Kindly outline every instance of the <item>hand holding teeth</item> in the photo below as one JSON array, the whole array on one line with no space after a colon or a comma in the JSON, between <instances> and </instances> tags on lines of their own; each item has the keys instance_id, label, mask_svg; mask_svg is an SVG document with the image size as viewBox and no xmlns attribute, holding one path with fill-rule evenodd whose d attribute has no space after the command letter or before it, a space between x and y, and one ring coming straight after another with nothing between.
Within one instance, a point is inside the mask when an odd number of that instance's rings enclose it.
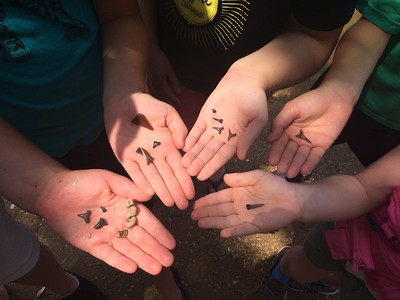
<instances>
[{"instance_id":1,"label":"hand holding teeth","mask_svg":"<svg viewBox=\"0 0 400 300\"><path fill-rule=\"evenodd\" d=\"M129 232L128 229L132 228L137 222L137 207L136 207L133 199L130 198L125 201L125 206L127 209L127 213L126 211L125 217L127 221L125 225L125 229L118 231L116 235L117 238L127 238ZM96 230L108 225L108 222L103 218L99 218L99 221L91 228L96 229ZM91 212L92 211L88 210L84 213L77 214L77 216L84 219L86 223L90 223L90 218ZM100 209L101 209L103 213L108 211L105 207L101 206L100 205ZM112 242L111 241L107 243L112 246ZM91 238L91 234L90 232L90 237L88 238Z\"/></svg>"}]
</instances>

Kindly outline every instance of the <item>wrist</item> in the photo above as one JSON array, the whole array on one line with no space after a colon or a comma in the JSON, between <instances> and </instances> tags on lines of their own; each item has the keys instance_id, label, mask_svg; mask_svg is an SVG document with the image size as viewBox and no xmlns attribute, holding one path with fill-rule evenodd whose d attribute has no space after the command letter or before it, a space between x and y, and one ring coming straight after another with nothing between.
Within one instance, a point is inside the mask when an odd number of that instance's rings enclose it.
<instances>
[{"instance_id":1,"label":"wrist","mask_svg":"<svg viewBox=\"0 0 400 300\"><path fill-rule=\"evenodd\" d=\"M132 101L134 101L138 96L140 100L144 98L139 95L147 94L144 90L139 88L140 89L134 89L130 90L120 91L117 93L110 94L109 96L105 96L103 100L104 112L106 115L109 111L113 111L116 107L117 111L122 109L130 110L132 106Z\"/></svg>"},{"instance_id":2,"label":"wrist","mask_svg":"<svg viewBox=\"0 0 400 300\"><path fill-rule=\"evenodd\" d=\"M65 168L60 168L48 172L47 176L43 178L43 182L37 192L37 197L35 197L35 201L32 202L32 206L30 210L33 213L42 216L42 212L47 212L52 210L56 208L62 193L68 192L68 190L64 188L67 184L74 188L74 182L66 180L67 174L72 171Z\"/></svg>"},{"instance_id":3,"label":"wrist","mask_svg":"<svg viewBox=\"0 0 400 300\"><path fill-rule=\"evenodd\" d=\"M352 106L353 107L357 102L359 98L363 88L363 84L358 84L356 80L351 80L351 76L347 75L346 71L337 70L333 66L324 79L319 88L326 90L335 95L337 100Z\"/></svg>"},{"instance_id":4,"label":"wrist","mask_svg":"<svg viewBox=\"0 0 400 300\"><path fill-rule=\"evenodd\" d=\"M322 95L327 95L321 99L327 99L330 101L334 101L337 106L341 106L342 109L349 108L351 111L359 99L360 94L357 90L350 86L350 87L340 81L331 80L322 83L317 89L321 92Z\"/></svg>"},{"instance_id":5,"label":"wrist","mask_svg":"<svg viewBox=\"0 0 400 300\"><path fill-rule=\"evenodd\" d=\"M290 206L294 215L294 221L298 221L302 222L304 221L305 211L306 213L304 199L305 199L307 190L303 189L302 184L291 183L292 189L290 189L290 193L292 193L292 196L286 198L288 199L292 199L293 201L294 202L290 204Z\"/></svg>"},{"instance_id":6,"label":"wrist","mask_svg":"<svg viewBox=\"0 0 400 300\"><path fill-rule=\"evenodd\" d=\"M250 69L250 68L242 66L236 62L229 69L220 82L223 84L226 83L230 86L244 86L249 89L249 91L257 90L261 90L269 96L273 94L273 91L268 91L264 85L263 85L259 75L255 72Z\"/></svg>"}]
</instances>

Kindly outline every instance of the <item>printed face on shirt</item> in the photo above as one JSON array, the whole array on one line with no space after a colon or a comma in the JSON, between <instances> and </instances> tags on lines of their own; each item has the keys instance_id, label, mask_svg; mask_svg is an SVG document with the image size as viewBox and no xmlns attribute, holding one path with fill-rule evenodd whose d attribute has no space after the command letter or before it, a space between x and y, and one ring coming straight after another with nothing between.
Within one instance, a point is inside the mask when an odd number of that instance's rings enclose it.
<instances>
[{"instance_id":1,"label":"printed face on shirt","mask_svg":"<svg viewBox=\"0 0 400 300\"><path fill-rule=\"evenodd\" d=\"M206 43L214 45L214 47L226 49L235 43L235 42L241 35L247 22L248 13L250 9L250 2L242 0L171 0L164 3L170 23L176 27L176 30L181 32L182 36L186 36L191 40L193 44Z\"/></svg>"}]
</instances>

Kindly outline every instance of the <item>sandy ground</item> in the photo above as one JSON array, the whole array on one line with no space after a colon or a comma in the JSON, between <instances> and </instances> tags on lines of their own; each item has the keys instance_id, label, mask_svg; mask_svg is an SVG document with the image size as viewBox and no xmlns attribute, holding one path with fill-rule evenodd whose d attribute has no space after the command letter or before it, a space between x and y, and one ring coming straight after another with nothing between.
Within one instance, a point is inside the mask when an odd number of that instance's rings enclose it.
<instances>
[{"instance_id":1,"label":"sandy ground","mask_svg":"<svg viewBox=\"0 0 400 300\"><path fill-rule=\"evenodd\" d=\"M303 237L311 224L295 223L273 234L260 234L239 238L221 239L217 231L200 229L190 218L190 208L185 211L181 211L175 208L166 208L161 204L155 207L154 211L175 236L177 241L177 246L175 250L175 266L179 272L186 291L191 299L258 299L259 287L264 274L270 267L274 256L280 247L302 242ZM49 246L59 261L65 268L85 276L99 286L109 300L141 299L150 300L158 299L153 285L151 276L141 271L131 274L126 274L112 268L104 263L77 249L55 236L40 217L32 215L9 206L9 210L16 218L29 225L37 234L41 242ZM361 169L361 165L346 145L338 145L329 150L316 169L313 175L314 180L334 174L354 174ZM269 147L266 138L269 129L269 125L252 147L246 160L242 161L232 158L227 167L228 172L240 172L255 169L266 164ZM286 102L307 89L313 81L315 77L302 84L279 92L269 101L270 119L279 111ZM40 287L27 287L11 284L8 288L12 300L26 300L34 299ZM305 293L290 292L287 299L328 299L329 297ZM196 198L204 194L205 185L198 183ZM39 299L58 299L47 290ZM338 299L334 296L329 299Z\"/></svg>"}]
</instances>

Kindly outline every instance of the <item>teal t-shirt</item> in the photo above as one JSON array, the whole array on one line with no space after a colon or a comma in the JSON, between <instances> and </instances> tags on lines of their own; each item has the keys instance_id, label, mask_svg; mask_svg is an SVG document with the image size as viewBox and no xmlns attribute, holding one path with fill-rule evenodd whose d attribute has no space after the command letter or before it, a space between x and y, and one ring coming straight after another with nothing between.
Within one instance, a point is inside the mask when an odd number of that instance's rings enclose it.
<instances>
[{"instance_id":1,"label":"teal t-shirt","mask_svg":"<svg viewBox=\"0 0 400 300\"><path fill-rule=\"evenodd\" d=\"M373 73L371 75L364 88L356 107L363 112L378 122L388 127L396 130L400 130L400 32L400 0L363 0L358 1L357 8L363 16L365 18L386 32L393 34Z\"/></svg>"},{"instance_id":2,"label":"teal t-shirt","mask_svg":"<svg viewBox=\"0 0 400 300\"><path fill-rule=\"evenodd\" d=\"M103 78L102 51L98 22L91 1L84 0L0 0L0 115L43 150L52 156L61 156L74 146L94 141L104 127L102 102Z\"/></svg>"}]
</instances>

